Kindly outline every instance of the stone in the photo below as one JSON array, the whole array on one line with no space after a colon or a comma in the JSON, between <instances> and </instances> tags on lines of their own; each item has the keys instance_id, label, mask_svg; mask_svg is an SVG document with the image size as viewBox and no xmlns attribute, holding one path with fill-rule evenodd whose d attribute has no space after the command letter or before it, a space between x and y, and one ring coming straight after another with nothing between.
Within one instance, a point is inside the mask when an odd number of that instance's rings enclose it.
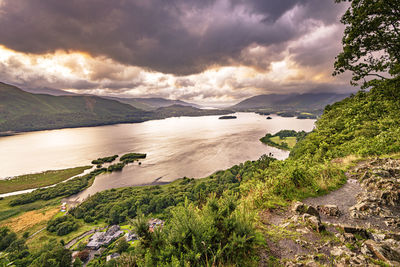
<instances>
[{"instance_id":1,"label":"stone","mask_svg":"<svg viewBox=\"0 0 400 267\"><path fill-rule=\"evenodd\" d=\"M368 240L364 242L364 243L371 252L379 259L387 263L391 264L392 261L400 263L400 252L393 249L389 246L387 244L383 244L377 243L372 240Z\"/></svg>"},{"instance_id":2,"label":"stone","mask_svg":"<svg viewBox=\"0 0 400 267\"><path fill-rule=\"evenodd\" d=\"M342 242L347 243L352 243L356 242L356 239L353 234L349 233L344 233L342 236L341 234L339 238Z\"/></svg>"},{"instance_id":3,"label":"stone","mask_svg":"<svg viewBox=\"0 0 400 267\"><path fill-rule=\"evenodd\" d=\"M379 197L384 204L394 206L398 205L400 201L400 192L396 190L396 191L395 191L388 190L381 192Z\"/></svg>"},{"instance_id":4,"label":"stone","mask_svg":"<svg viewBox=\"0 0 400 267\"><path fill-rule=\"evenodd\" d=\"M311 224L312 228L318 232L320 232L325 229L324 225L321 222L320 218L313 216L309 214L304 214L303 216L303 220Z\"/></svg>"},{"instance_id":5,"label":"stone","mask_svg":"<svg viewBox=\"0 0 400 267\"><path fill-rule=\"evenodd\" d=\"M330 252L331 256L338 257L342 256L343 255L349 255L350 251L347 247L343 246L341 247L333 247Z\"/></svg>"},{"instance_id":6,"label":"stone","mask_svg":"<svg viewBox=\"0 0 400 267\"><path fill-rule=\"evenodd\" d=\"M360 252L361 250L361 253L367 256L372 257L373 255L373 254L370 249L369 249L367 245L363 244L361 247Z\"/></svg>"},{"instance_id":7,"label":"stone","mask_svg":"<svg viewBox=\"0 0 400 267\"><path fill-rule=\"evenodd\" d=\"M297 201L298 202L295 202L293 206L292 211L297 213L301 215L304 214L308 214L320 218L319 212L313 207Z\"/></svg>"},{"instance_id":8,"label":"stone","mask_svg":"<svg viewBox=\"0 0 400 267\"><path fill-rule=\"evenodd\" d=\"M385 224L390 227L398 227L399 229L400 225L400 219L398 218L390 218L386 220L385 219Z\"/></svg>"},{"instance_id":9,"label":"stone","mask_svg":"<svg viewBox=\"0 0 400 267\"><path fill-rule=\"evenodd\" d=\"M354 209L350 208L349 211L350 211L350 215L352 218L359 219L365 219L365 216L358 211Z\"/></svg>"},{"instance_id":10,"label":"stone","mask_svg":"<svg viewBox=\"0 0 400 267\"><path fill-rule=\"evenodd\" d=\"M343 225L339 226L342 228L345 233L349 233L354 235L356 234L361 236L362 238L367 239L369 238L369 234L367 230L363 228L350 226Z\"/></svg>"},{"instance_id":11,"label":"stone","mask_svg":"<svg viewBox=\"0 0 400 267\"><path fill-rule=\"evenodd\" d=\"M353 206L355 210L360 211L366 211L370 208L370 204L365 202L361 202L357 203L357 204Z\"/></svg>"},{"instance_id":12,"label":"stone","mask_svg":"<svg viewBox=\"0 0 400 267\"><path fill-rule=\"evenodd\" d=\"M383 242L381 241L385 240L386 236L385 234L376 234L372 233L371 236L374 241L379 242Z\"/></svg>"},{"instance_id":13,"label":"stone","mask_svg":"<svg viewBox=\"0 0 400 267\"><path fill-rule=\"evenodd\" d=\"M341 213L337 205L320 205L322 206L317 206L318 211L328 216L338 217L342 214Z\"/></svg>"},{"instance_id":14,"label":"stone","mask_svg":"<svg viewBox=\"0 0 400 267\"><path fill-rule=\"evenodd\" d=\"M400 233L389 233L388 235L387 233L387 238L394 239L392 240L400 241Z\"/></svg>"}]
</instances>

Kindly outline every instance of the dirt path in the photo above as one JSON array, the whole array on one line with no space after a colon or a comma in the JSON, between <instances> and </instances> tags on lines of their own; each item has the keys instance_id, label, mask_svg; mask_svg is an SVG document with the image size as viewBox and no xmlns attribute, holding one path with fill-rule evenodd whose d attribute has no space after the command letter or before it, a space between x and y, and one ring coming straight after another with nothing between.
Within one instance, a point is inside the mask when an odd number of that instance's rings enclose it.
<instances>
[{"instance_id":1,"label":"dirt path","mask_svg":"<svg viewBox=\"0 0 400 267\"><path fill-rule=\"evenodd\" d=\"M261 229L264 233L267 241L268 251L261 251L261 266L375 266L387 264L387 266L400 266L400 160L385 159L363 162L347 173L348 181L343 187L324 196L306 199L301 203L296 203L288 209L266 211L259 213L262 223ZM326 206L340 211L339 217L326 211Z\"/></svg>"},{"instance_id":2,"label":"dirt path","mask_svg":"<svg viewBox=\"0 0 400 267\"><path fill-rule=\"evenodd\" d=\"M325 214L320 214L322 222L337 223L345 223L350 224L365 225L365 220L357 220L351 217L350 214L349 209L357 203L356 196L362 192L365 192L365 189L363 189L358 181L354 179L348 177L347 183L339 189L330 193L326 195L314 198L309 198L302 201L304 203L316 207L322 205L336 205L339 209L342 215L339 217L326 216Z\"/></svg>"}]
</instances>

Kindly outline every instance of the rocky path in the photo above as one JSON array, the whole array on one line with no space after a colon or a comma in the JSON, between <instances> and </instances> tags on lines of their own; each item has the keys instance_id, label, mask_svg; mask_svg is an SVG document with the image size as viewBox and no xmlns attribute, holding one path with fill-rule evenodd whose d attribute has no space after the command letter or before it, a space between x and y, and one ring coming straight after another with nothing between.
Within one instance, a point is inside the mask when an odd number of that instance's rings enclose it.
<instances>
[{"instance_id":1,"label":"rocky path","mask_svg":"<svg viewBox=\"0 0 400 267\"><path fill-rule=\"evenodd\" d=\"M348 181L343 187L327 195L294 203L289 210L264 211L260 215L269 250L262 255L261 266L400 266L400 160L388 159L377 159L361 163L347 173Z\"/></svg>"}]
</instances>

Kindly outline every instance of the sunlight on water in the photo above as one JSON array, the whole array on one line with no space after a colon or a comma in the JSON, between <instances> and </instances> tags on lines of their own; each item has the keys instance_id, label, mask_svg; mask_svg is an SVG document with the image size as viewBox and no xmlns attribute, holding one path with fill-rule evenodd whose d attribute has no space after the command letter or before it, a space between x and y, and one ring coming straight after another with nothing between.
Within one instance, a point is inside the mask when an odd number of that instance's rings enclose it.
<instances>
[{"instance_id":1,"label":"sunlight on water","mask_svg":"<svg viewBox=\"0 0 400 267\"><path fill-rule=\"evenodd\" d=\"M182 117L151 121L137 124L123 124L107 126L54 130L26 133L0 138L0 178L53 169L61 169L89 164L95 158L117 154L121 155L130 152L138 152L147 153L148 157L143 162L142 167L136 164L127 166L122 172L103 175L97 177L92 187L84 191L84 195L92 194L98 191L110 188L150 183L161 176L163 181L170 181L184 176L197 178L206 176L218 170L227 168L247 160L256 160L263 154L273 153L275 157L282 159L288 156L288 152L269 147L261 143L259 139L267 133L274 133L282 129L290 129L311 131L314 125L314 120L298 120L294 118L286 118L274 116L272 120L266 120L264 116L251 113L236 113L237 119L229 120L219 120L218 116L196 117Z\"/></svg>"}]
</instances>

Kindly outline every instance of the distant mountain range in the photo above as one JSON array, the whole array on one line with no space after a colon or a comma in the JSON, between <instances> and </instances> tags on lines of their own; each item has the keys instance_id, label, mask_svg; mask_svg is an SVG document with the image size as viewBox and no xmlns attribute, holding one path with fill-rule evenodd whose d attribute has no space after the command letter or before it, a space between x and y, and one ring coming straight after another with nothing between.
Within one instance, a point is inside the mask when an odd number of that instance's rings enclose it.
<instances>
[{"instance_id":1,"label":"distant mountain range","mask_svg":"<svg viewBox=\"0 0 400 267\"><path fill-rule=\"evenodd\" d=\"M56 96L74 95L78 95L67 91L51 88L45 87L43 88L37 88L33 89L29 88L21 88L23 91L35 94L46 94Z\"/></svg>"},{"instance_id":2,"label":"distant mountain range","mask_svg":"<svg viewBox=\"0 0 400 267\"><path fill-rule=\"evenodd\" d=\"M122 103L128 104L139 109L150 111L150 110L154 110L158 108L165 107L173 105L189 106L197 108L200 108L200 106L195 104L186 102L179 100L171 100L163 98L124 98L110 97L106 97L104 98L116 100Z\"/></svg>"},{"instance_id":3,"label":"distant mountain range","mask_svg":"<svg viewBox=\"0 0 400 267\"><path fill-rule=\"evenodd\" d=\"M173 105L191 106L197 108L202 108L199 105L178 100L173 100L162 98L128 98L118 97L100 96L103 98L108 99L115 100L122 103L128 104L136 108L147 111L154 110L161 107L165 107ZM37 94L46 94L56 96L78 95L83 96L82 94L76 94L59 89L49 88L38 88L34 89L26 88L22 88L22 90L30 93Z\"/></svg>"},{"instance_id":4,"label":"distant mountain range","mask_svg":"<svg viewBox=\"0 0 400 267\"><path fill-rule=\"evenodd\" d=\"M150 101L153 111L148 111L136 108L132 105L115 100L89 95L85 96L81 95L77 95L57 96L45 94L33 94L7 84L0 83L0 133L11 131L27 131L51 129L71 127L92 126L120 123L137 122L141 122L153 119L159 119L176 116L190 116L219 115L231 113L233 111L219 110L206 110L193 107L174 104L168 107L164 106L154 109L156 103L165 103L169 101ZM176 103L172 99L170 103Z\"/></svg>"},{"instance_id":5,"label":"distant mountain range","mask_svg":"<svg viewBox=\"0 0 400 267\"><path fill-rule=\"evenodd\" d=\"M229 108L238 111L256 111L279 112L291 111L302 112L321 113L326 105L332 104L345 98L350 94L322 93L307 93L303 94L277 94L259 95L246 99Z\"/></svg>"}]
</instances>

